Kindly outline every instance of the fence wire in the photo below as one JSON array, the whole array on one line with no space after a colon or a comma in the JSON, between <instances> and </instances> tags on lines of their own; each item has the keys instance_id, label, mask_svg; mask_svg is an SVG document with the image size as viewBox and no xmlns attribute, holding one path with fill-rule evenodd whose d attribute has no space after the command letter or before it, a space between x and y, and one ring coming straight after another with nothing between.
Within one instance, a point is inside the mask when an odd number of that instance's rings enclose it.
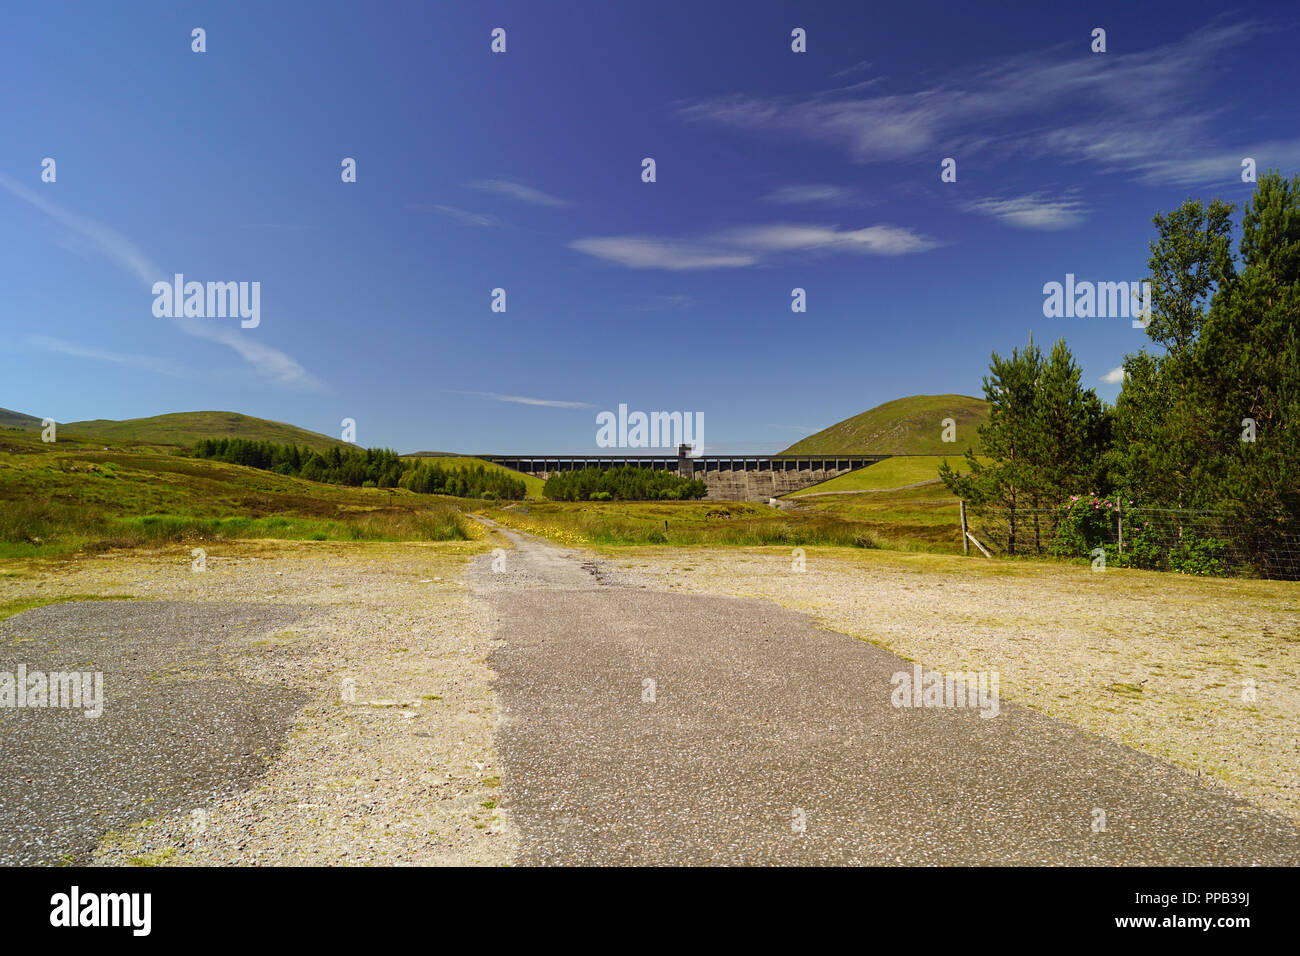
<instances>
[{"instance_id":1,"label":"fence wire","mask_svg":"<svg viewBox=\"0 0 1300 956\"><path fill-rule=\"evenodd\" d=\"M1098 540L1088 542L1088 548L1103 546L1108 560L1125 566L1290 580L1300 580L1300 531L1282 529L1266 532L1249 529L1230 512L1177 509L1136 508L1126 512L1107 512ZM1015 509L1014 514L1008 509L985 508L968 512L968 527L982 545L994 554L1088 556L1071 552L1057 541L1062 515L1058 509Z\"/></svg>"}]
</instances>

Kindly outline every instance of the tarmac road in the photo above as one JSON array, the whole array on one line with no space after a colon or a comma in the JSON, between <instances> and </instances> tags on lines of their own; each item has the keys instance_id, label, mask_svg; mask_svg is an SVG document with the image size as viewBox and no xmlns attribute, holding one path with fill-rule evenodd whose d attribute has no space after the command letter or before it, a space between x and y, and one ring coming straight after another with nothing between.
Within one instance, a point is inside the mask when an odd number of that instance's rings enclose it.
<instances>
[{"instance_id":1,"label":"tarmac road","mask_svg":"<svg viewBox=\"0 0 1300 956\"><path fill-rule=\"evenodd\" d=\"M659 592L645 588L606 564L494 525L513 545L496 572L490 554L475 559L470 584L494 609L501 646L490 659L506 718L498 735L506 809L523 836L520 864L1024 864L1124 865L1157 864L1296 865L1300 860L1300 831L1287 820L1255 810L1172 765L1003 700L996 717L982 718L977 708L893 707L891 676L914 666L872 645L817 627L811 619L759 600Z\"/></svg>"}]
</instances>

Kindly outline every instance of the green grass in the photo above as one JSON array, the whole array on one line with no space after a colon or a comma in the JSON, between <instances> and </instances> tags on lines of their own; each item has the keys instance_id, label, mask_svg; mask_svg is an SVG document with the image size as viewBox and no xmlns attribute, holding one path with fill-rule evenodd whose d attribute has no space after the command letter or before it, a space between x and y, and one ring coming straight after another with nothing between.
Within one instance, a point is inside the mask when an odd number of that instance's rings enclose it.
<instances>
[{"instance_id":1,"label":"green grass","mask_svg":"<svg viewBox=\"0 0 1300 956\"><path fill-rule=\"evenodd\" d=\"M905 455L950 454L958 458L969 446L981 451L975 428L988 419L988 404L980 398L951 394L947 395L917 395L894 400L837 423L790 446L783 454L884 454ZM956 443L942 442L942 420L950 417L956 422Z\"/></svg>"},{"instance_id":2,"label":"green grass","mask_svg":"<svg viewBox=\"0 0 1300 956\"><path fill-rule=\"evenodd\" d=\"M279 515L257 518L230 516L222 518L198 518L182 515L150 515L119 519L113 526L117 536L128 540L131 544L161 541L216 540L243 538L265 538L285 540L469 540L471 536L463 519L457 511L450 509L426 509L412 512L395 512L352 515L345 520L295 517Z\"/></svg>"},{"instance_id":3,"label":"green grass","mask_svg":"<svg viewBox=\"0 0 1300 956\"><path fill-rule=\"evenodd\" d=\"M797 511L804 516L833 516L859 525L883 547L901 550L954 554L961 552L959 503L940 483L899 491L886 491L873 494L834 496L799 500Z\"/></svg>"},{"instance_id":4,"label":"green grass","mask_svg":"<svg viewBox=\"0 0 1300 956\"><path fill-rule=\"evenodd\" d=\"M793 498L825 492L861 491L878 491L894 489L924 481L938 481L938 467L944 459L930 456L900 456L885 460L808 488L791 493L784 497ZM963 459L961 453L955 453L947 459L954 468L963 469Z\"/></svg>"},{"instance_id":5,"label":"green grass","mask_svg":"<svg viewBox=\"0 0 1300 956\"><path fill-rule=\"evenodd\" d=\"M128 858L128 865L139 867L150 867L162 865L177 855L178 851L176 847L172 846L160 849L156 851Z\"/></svg>"},{"instance_id":6,"label":"green grass","mask_svg":"<svg viewBox=\"0 0 1300 956\"><path fill-rule=\"evenodd\" d=\"M538 534L570 546L597 545L725 545L748 546L779 545L787 546L830 545L853 547L875 547L878 543L860 526L833 516L796 516L761 505L726 502L547 502L488 510L493 519L520 530Z\"/></svg>"},{"instance_id":7,"label":"green grass","mask_svg":"<svg viewBox=\"0 0 1300 956\"><path fill-rule=\"evenodd\" d=\"M919 488L868 495L836 496L799 501L792 509L778 510L762 504L729 502L533 502L484 510L491 518L516 529L545 536L567 546L670 545L701 546L836 546L960 554L959 503L939 484Z\"/></svg>"},{"instance_id":8,"label":"green grass","mask_svg":"<svg viewBox=\"0 0 1300 956\"><path fill-rule=\"evenodd\" d=\"M175 455L170 449L138 444L106 451L96 441L72 439L46 445L34 434L0 429L0 558L53 558L78 551L245 538L334 541L469 540L483 534L462 516L464 509L483 510L506 523L572 545L688 545L881 547L953 553L959 551L957 502L938 484L904 491L801 499L784 511L757 504L726 502L553 502L534 500L508 506L411 493L401 489L365 489L330 485L224 463ZM890 459L823 487L911 484L921 468L938 467L935 459ZM477 464L478 458L439 457L447 468ZM530 494L540 494L542 481L524 475Z\"/></svg>"},{"instance_id":9,"label":"green grass","mask_svg":"<svg viewBox=\"0 0 1300 956\"><path fill-rule=\"evenodd\" d=\"M74 443L43 444L38 438L9 432L0 437L0 557L55 557L85 548L91 550L165 542L213 540L237 537L274 537L301 540L465 540L475 536L458 509L463 502L441 496L418 495L399 489L363 489L317 483L234 465L147 451L109 451Z\"/></svg>"},{"instance_id":10,"label":"green grass","mask_svg":"<svg viewBox=\"0 0 1300 956\"><path fill-rule=\"evenodd\" d=\"M351 514L330 519L277 515L256 518L243 516L207 517L179 514L156 514L121 517L62 512L46 506L15 515L12 511L0 525L0 549L0 558L55 557L79 550L94 551L183 542L201 543L237 539L265 539L331 541L471 540L475 535L459 511L447 507ZM39 530L45 537L33 534L29 529Z\"/></svg>"}]
</instances>

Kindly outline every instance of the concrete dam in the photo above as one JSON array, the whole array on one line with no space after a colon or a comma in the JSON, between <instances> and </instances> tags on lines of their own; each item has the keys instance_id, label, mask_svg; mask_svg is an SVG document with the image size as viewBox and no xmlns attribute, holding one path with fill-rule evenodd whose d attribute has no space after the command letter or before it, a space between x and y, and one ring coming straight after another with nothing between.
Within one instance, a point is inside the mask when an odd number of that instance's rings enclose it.
<instances>
[{"instance_id":1,"label":"concrete dam","mask_svg":"<svg viewBox=\"0 0 1300 956\"><path fill-rule=\"evenodd\" d=\"M545 480L552 472L580 470L588 467L607 468L629 466L674 471L685 477L703 480L708 488L707 498L716 500L763 501L805 488L881 461L890 455L839 455L721 456L691 456L680 449L678 455L480 455L475 457Z\"/></svg>"}]
</instances>

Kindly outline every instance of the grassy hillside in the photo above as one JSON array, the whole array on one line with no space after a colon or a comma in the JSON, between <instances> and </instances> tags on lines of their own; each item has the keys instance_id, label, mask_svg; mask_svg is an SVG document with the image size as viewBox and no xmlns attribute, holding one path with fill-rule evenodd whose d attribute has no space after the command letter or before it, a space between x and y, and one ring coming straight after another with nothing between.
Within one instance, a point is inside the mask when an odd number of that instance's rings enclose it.
<instances>
[{"instance_id":1,"label":"grassy hillside","mask_svg":"<svg viewBox=\"0 0 1300 956\"><path fill-rule=\"evenodd\" d=\"M955 460L969 446L981 451L976 430L988 417L988 404L980 398L951 395L917 395L891 401L840 422L803 439L785 450L782 454L862 454L869 453L901 455L951 454ZM942 421L947 417L956 421L956 443L942 442Z\"/></svg>"},{"instance_id":2,"label":"grassy hillside","mask_svg":"<svg viewBox=\"0 0 1300 956\"><path fill-rule=\"evenodd\" d=\"M40 418L0 407L0 427L39 431L42 427Z\"/></svg>"},{"instance_id":3,"label":"grassy hillside","mask_svg":"<svg viewBox=\"0 0 1300 956\"><path fill-rule=\"evenodd\" d=\"M59 446L63 449L101 447L107 442L117 450L165 452L170 446L187 447L204 438L233 438L296 445L324 452L336 446L342 449L354 449L358 447L326 435L278 422L232 412L206 411L167 414L158 416L117 421L104 419L64 423L58 426ZM444 469L463 468L481 465L489 469L506 472L524 481L529 497L541 497L543 481L480 459L440 452L424 452L404 457L433 459ZM0 408L0 428L17 428L29 432L39 432L42 419Z\"/></svg>"},{"instance_id":4,"label":"grassy hillside","mask_svg":"<svg viewBox=\"0 0 1300 956\"><path fill-rule=\"evenodd\" d=\"M157 416L116 421L102 419L59 424L60 435L96 438L110 442L136 442L188 446L202 438L242 438L248 440L300 445L323 451L335 446L342 448L354 447L338 439L283 423L226 411L200 411L165 414Z\"/></svg>"},{"instance_id":5,"label":"grassy hillside","mask_svg":"<svg viewBox=\"0 0 1300 956\"><path fill-rule=\"evenodd\" d=\"M441 540L476 537L478 531L459 515L456 499L412 493L401 489L362 489L318 483L240 466L149 451L102 451L102 446L72 441L44 444L35 436L0 431L0 557L50 557L78 550L178 541L202 542L237 537L330 540Z\"/></svg>"},{"instance_id":6,"label":"grassy hillside","mask_svg":"<svg viewBox=\"0 0 1300 956\"><path fill-rule=\"evenodd\" d=\"M897 489L927 481L938 481L938 468L945 458L929 456L897 456L801 490L793 492L784 497L791 498L830 492L878 492L891 489ZM953 467L962 470L964 458L959 454L953 454L948 460ZM980 459L987 463L988 459Z\"/></svg>"}]
</instances>

